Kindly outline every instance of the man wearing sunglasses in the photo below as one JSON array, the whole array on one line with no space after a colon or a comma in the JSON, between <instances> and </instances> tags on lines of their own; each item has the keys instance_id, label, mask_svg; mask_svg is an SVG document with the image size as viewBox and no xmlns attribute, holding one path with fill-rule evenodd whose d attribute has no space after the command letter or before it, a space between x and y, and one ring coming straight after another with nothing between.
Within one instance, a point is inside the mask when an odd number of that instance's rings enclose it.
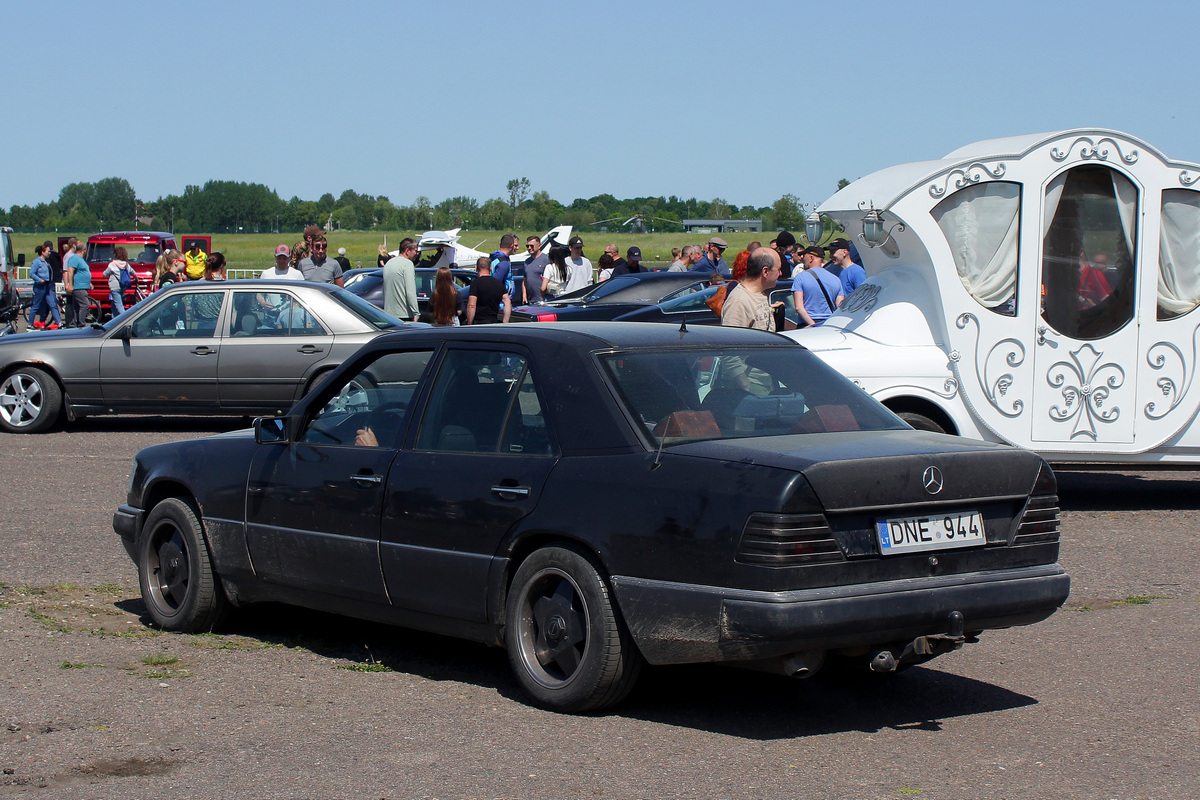
<instances>
[{"instance_id":1,"label":"man wearing sunglasses","mask_svg":"<svg viewBox=\"0 0 1200 800\"><path fill-rule=\"evenodd\" d=\"M524 302L530 304L540 303L543 299L542 288L545 270L549 262L549 256L542 251L541 242L538 236L534 235L527 238L526 247L528 255L525 265L525 279L523 283L525 295Z\"/></svg>"},{"instance_id":2,"label":"man wearing sunglasses","mask_svg":"<svg viewBox=\"0 0 1200 800\"><path fill-rule=\"evenodd\" d=\"M301 260L297 266L303 274L306 281L321 283L332 283L340 287L344 285L342 266L335 260L327 256L328 244L324 236L320 235L312 240L311 249L311 255Z\"/></svg>"},{"instance_id":3,"label":"man wearing sunglasses","mask_svg":"<svg viewBox=\"0 0 1200 800\"><path fill-rule=\"evenodd\" d=\"M704 247L705 255L692 267L692 271L708 275L718 273L727 278L732 276L729 267L722 257L723 252L727 249L728 245L722 238L714 236L710 238Z\"/></svg>"}]
</instances>

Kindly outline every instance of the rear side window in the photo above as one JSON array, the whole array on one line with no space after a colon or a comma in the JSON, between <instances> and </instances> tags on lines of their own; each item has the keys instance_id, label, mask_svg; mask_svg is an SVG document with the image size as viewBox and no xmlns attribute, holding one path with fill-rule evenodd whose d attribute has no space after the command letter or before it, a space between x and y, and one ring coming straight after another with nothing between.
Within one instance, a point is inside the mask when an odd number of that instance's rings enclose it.
<instances>
[{"instance_id":1,"label":"rear side window","mask_svg":"<svg viewBox=\"0 0 1200 800\"><path fill-rule=\"evenodd\" d=\"M534 376L527 359L521 354L479 350L451 350L441 365L428 402L417 440L417 448L422 450L520 455L542 455L551 453L550 441Z\"/></svg>"}]
</instances>

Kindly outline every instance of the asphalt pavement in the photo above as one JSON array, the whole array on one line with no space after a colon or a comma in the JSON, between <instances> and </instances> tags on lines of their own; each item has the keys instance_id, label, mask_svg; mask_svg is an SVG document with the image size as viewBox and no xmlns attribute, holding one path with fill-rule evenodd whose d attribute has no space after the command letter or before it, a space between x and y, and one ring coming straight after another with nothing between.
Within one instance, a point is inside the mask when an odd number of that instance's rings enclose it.
<instances>
[{"instance_id":1,"label":"asphalt pavement","mask_svg":"<svg viewBox=\"0 0 1200 800\"><path fill-rule=\"evenodd\" d=\"M980 642L894 677L822 675L804 682L709 665L650 669L625 704L596 716L560 716L525 705L500 649L273 605L243 612L216 635L163 634L145 626L134 568L111 529L111 513L123 499L131 456L142 446L241 427L241 420L130 417L88 420L38 436L0 437L0 796L51 798L922 798L1155 799L1200 797L1200 680L1190 661L1200 643L1200 548L1197 544L1200 472L1061 473L1062 562L1074 579L1068 606L1040 625L985 634Z\"/></svg>"}]
</instances>

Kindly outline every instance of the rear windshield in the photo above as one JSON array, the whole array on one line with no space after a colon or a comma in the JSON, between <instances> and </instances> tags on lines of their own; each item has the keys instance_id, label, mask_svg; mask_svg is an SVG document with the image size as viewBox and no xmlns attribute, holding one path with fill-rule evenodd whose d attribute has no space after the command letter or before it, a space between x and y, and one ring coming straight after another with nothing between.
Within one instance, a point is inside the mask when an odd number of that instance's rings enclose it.
<instances>
[{"instance_id":1,"label":"rear windshield","mask_svg":"<svg viewBox=\"0 0 1200 800\"><path fill-rule=\"evenodd\" d=\"M377 307L367 302L357 295L344 289L339 289L329 294L333 299L349 309L367 323L380 330L384 330L404 325L400 320L387 314Z\"/></svg>"},{"instance_id":2,"label":"rear windshield","mask_svg":"<svg viewBox=\"0 0 1200 800\"><path fill-rule=\"evenodd\" d=\"M703 439L736 438L862 430L906 429L906 424L859 388L803 348L774 346L769 348L650 351L602 355L603 367L627 410L657 444L664 446Z\"/></svg>"},{"instance_id":3,"label":"rear windshield","mask_svg":"<svg viewBox=\"0 0 1200 800\"><path fill-rule=\"evenodd\" d=\"M125 247L129 263L154 264L162 251L157 243L149 242L122 243L88 242L86 259L90 262L108 262L114 260L114 251L116 247Z\"/></svg>"}]
</instances>

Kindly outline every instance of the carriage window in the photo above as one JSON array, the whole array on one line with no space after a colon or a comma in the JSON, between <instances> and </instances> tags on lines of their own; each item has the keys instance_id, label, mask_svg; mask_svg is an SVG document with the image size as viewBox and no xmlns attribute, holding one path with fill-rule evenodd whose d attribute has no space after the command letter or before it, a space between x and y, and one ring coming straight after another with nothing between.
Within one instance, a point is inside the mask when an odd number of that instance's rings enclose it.
<instances>
[{"instance_id":1,"label":"carriage window","mask_svg":"<svg viewBox=\"0 0 1200 800\"><path fill-rule=\"evenodd\" d=\"M1019 184L1008 182L988 182L969 186L943 199L931 212L948 242L960 280L970 295L983 306L997 314L1016 315L1019 225L1021 193Z\"/></svg>"},{"instance_id":2,"label":"carriage window","mask_svg":"<svg viewBox=\"0 0 1200 800\"><path fill-rule=\"evenodd\" d=\"M1164 190L1162 199L1157 314L1159 320L1172 319L1188 313L1200 305L1200 192L1183 189Z\"/></svg>"},{"instance_id":3,"label":"carriage window","mask_svg":"<svg viewBox=\"0 0 1200 800\"><path fill-rule=\"evenodd\" d=\"M1136 240L1137 189L1129 179L1114 170L1101 166L1082 166L1067 171L1053 180L1047 189L1046 196L1042 271L1043 319L1057 331L1072 338L1085 340L1102 338L1121 328L1134 317L1134 256Z\"/></svg>"}]
</instances>

